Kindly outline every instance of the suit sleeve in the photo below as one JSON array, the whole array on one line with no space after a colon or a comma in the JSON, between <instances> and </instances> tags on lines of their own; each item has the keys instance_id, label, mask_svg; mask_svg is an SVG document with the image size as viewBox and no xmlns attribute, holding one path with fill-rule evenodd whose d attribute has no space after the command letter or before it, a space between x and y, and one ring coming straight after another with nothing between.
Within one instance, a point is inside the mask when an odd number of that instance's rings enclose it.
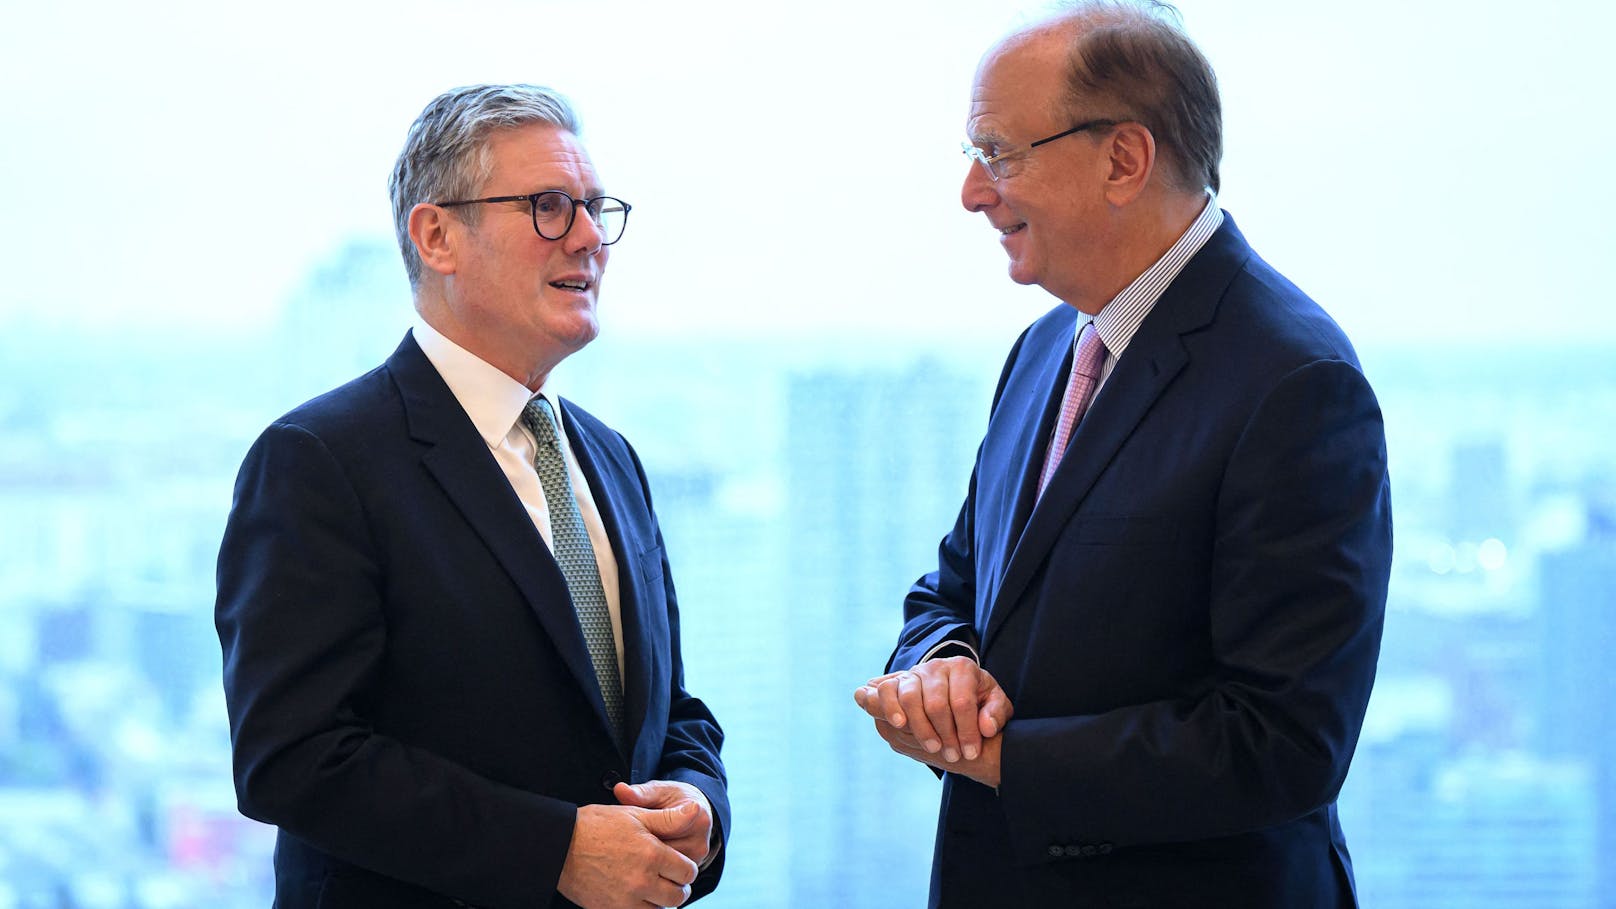
<instances>
[{"instance_id":1,"label":"suit sleeve","mask_svg":"<svg viewBox=\"0 0 1616 909\"><path fill-rule=\"evenodd\" d=\"M572 836L576 806L497 783L445 758L378 733L367 720L367 706L375 700L387 650L383 608L383 569L362 506L342 466L317 436L296 425L277 423L254 444L241 470L219 558L216 621L224 655L224 680L231 725L238 797L242 812L361 867L485 907L539 906L554 890Z\"/></svg>"},{"instance_id":2,"label":"suit sleeve","mask_svg":"<svg viewBox=\"0 0 1616 909\"><path fill-rule=\"evenodd\" d=\"M977 475L974 469L967 497L953 528L939 545L939 568L915 581L904 601L904 627L897 647L887 662L886 672L911 668L935 652L939 656L971 655L977 652L979 644L974 626L975 594L975 568L972 520ZM965 646L952 648L946 647L950 642Z\"/></svg>"},{"instance_id":3,"label":"suit sleeve","mask_svg":"<svg viewBox=\"0 0 1616 909\"><path fill-rule=\"evenodd\" d=\"M1006 727L1000 795L1009 823L1014 854L1023 865L1048 860L1048 843L1072 839L1128 845L1204 839L1259 829L1294 819L1334 800L1342 784L1361 728L1378 656L1391 553L1391 522L1384 436L1378 403L1356 366L1328 359L1307 364L1283 377L1252 412L1228 462L1218 494L1208 603L1213 670L1204 688L1093 715L1015 719Z\"/></svg>"},{"instance_id":4,"label":"suit sleeve","mask_svg":"<svg viewBox=\"0 0 1616 909\"><path fill-rule=\"evenodd\" d=\"M691 695L685 687L678 603L664 542L651 502L649 483L637 455L625 440L655 529L655 543L662 555L661 574L667 608L671 665L669 718L663 749L656 772L657 778L688 783L701 790L711 805L717 830L717 851L692 885L690 902L715 890L722 873L731 822L731 812L727 792L727 775L720 756L724 735L716 719L701 700Z\"/></svg>"}]
</instances>

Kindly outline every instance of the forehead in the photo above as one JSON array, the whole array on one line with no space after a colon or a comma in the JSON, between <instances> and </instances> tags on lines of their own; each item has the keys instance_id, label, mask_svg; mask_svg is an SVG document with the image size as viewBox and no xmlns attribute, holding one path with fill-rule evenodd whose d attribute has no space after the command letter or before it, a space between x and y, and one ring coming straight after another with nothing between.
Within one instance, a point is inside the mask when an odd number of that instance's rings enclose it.
<instances>
[{"instance_id":1,"label":"forehead","mask_svg":"<svg viewBox=\"0 0 1616 909\"><path fill-rule=\"evenodd\" d=\"M989 138L1004 141L1023 141L1028 137L1020 134L1046 128L1057 120L1058 101L1065 89L1066 62L1070 36L1053 30L1040 30L1011 36L985 54L978 67L973 84L967 127L972 139Z\"/></svg>"},{"instance_id":2,"label":"forehead","mask_svg":"<svg viewBox=\"0 0 1616 909\"><path fill-rule=\"evenodd\" d=\"M534 191L552 188L580 191L599 189L599 181L589 155L576 135L562 127L545 123L536 123L494 131L487 140L490 186L501 192Z\"/></svg>"}]
</instances>

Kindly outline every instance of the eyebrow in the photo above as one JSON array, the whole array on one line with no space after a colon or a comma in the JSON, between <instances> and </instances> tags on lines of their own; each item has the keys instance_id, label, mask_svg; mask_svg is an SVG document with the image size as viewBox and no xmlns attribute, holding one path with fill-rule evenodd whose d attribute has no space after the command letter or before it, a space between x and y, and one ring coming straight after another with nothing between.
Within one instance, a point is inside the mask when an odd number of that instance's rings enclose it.
<instances>
[{"instance_id":1,"label":"eyebrow","mask_svg":"<svg viewBox=\"0 0 1616 909\"><path fill-rule=\"evenodd\" d=\"M988 145L1002 145L1009 144L1003 135L991 128L985 128L974 132L967 130L967 140L978 147Z\"/></svg>"}]
</instances>

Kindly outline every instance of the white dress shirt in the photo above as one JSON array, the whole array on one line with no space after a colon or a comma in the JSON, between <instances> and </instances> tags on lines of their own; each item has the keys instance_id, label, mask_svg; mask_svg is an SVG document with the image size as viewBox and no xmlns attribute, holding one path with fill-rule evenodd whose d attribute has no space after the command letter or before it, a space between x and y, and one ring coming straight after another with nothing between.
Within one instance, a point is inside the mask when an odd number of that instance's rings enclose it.
<instances>
[{"instance_id":1,"label":"white dress shirt","mask_svg":"<svg viewBox=\"0 0 1616 909\"><path fill-rule=\"evenodd\" d=\"M535 468L536 440L519 418L534 393L519 382L448 339L417 316L412 329L415 340L463 408L504 473L547 546L554 546L546 495ZM554 413L570 482L592 545L610 615L620 679L625 678L623 639L617 562L591 491L572 451L560 403L548 377L538 393L547 399Z\"/></svg>"}]
</instances>

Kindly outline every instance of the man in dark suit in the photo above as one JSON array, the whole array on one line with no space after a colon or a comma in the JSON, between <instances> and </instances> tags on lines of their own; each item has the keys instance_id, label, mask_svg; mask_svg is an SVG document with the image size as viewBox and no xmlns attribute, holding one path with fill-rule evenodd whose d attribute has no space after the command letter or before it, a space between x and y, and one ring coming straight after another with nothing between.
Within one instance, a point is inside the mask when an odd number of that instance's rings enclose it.
<instances>
[{"instance_id":1,"label":"man in dark suit","mask_svg":"<svg viewBox=\"0 0 1616 909\"><path fill-rule=\"evenodd\" d=\"M457 88L433 101L412 126L390 183L395 222L420 318L385 365L290 412L263 432L242 467L219 559L217 610L241 811L280 828L275 857L276 905L282 909L369 907L675 906L714 889L729 821L719 726L705 706L684 689L676 599L644 471L627 440L549 388L551 369L597 335L596 298L610 247L621 236L630 206L604 194L567 102L547 89L516 85Z\"/></svg>"},{"instance_id":2,"label":"man in dark suit","mask_svg":"<svg viewBox=\"0 0 1616 909\"><path fill-rule=\"evenodd\" d=\"M1378 655L1392 543L1382 415L1347 338L1315 303L1257 256L1216 202L1222 123L1214 74L1167 7L1143 3L1082 4L1006 38L982 59L970 104L964 205L998 230L1014 281L1041 285L1064 303L1029 326L1008 355L959 520L940 546L939 566L909 591L900 640L884 674L854 693L893 749L944 772L929 904L946 907L1335 907L1356 905L1352 868L1334 804L1361 729Z\"/></svg>"}]
</instances>

